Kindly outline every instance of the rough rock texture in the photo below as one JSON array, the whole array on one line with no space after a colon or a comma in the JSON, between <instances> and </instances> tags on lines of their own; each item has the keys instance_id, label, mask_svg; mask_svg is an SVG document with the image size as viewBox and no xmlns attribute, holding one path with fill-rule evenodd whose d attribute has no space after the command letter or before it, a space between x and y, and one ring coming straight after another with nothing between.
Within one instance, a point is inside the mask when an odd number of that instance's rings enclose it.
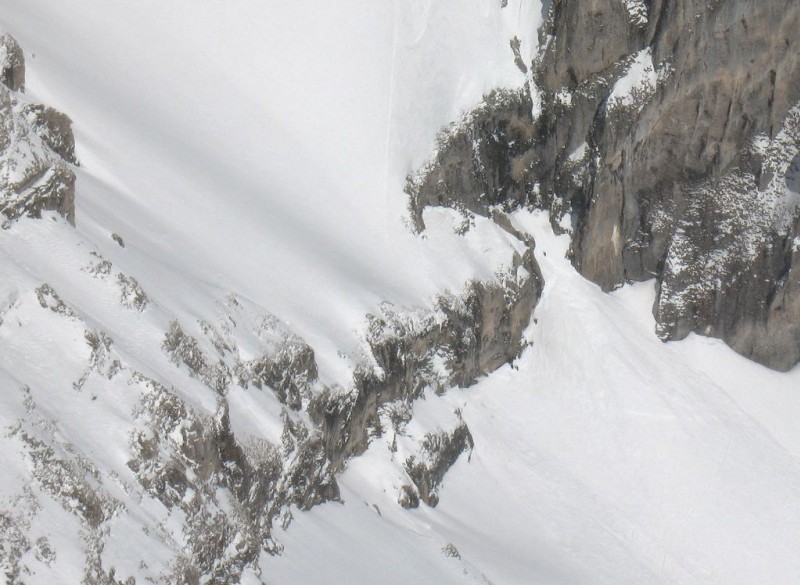
<instances>
[{"instance_id":1,"label":"rough rock texture","mask_svg":"<svg viewBox=\"0 0 800 585\"><path fill-rule=\"evenodd\" d=\"M454 129L446 131L430 166L408 181L416 218L425 205L446 204L488 214L492 205L534 204L550 208L555 227L569 211L573 229L572 260L583 274L609 291L627 281L656 277L661 285L655 312L663 339L681 338L692 331L721 337L737 351L773 368L787 369L800 359L797 325L794 252L798 218L795 158L799 151L795 110L800 99L800 4L791 0L650 0L580 0L553 2L541 33L542 51L532 69L542 108L535 118L524 111L530 100L518 96L516 112L491 98Z\"/></svg>"},{"instance_id":2,"label":"rough rock texture","mask_svg":"<svg viewBox=\"0 0 800 585\"><path fill-rule=\"evenodd\" d=\"M412 503L420 500L434 508L439 502L438 488L448 470L457 460L462 453L473 448L474 444L473 438L466 424L462 422L450 432L429 433L424 439L419 453L408 458L405 463L405 468L416 489L416 494L412 496L414 489L409 486L403 486L400 502L405 507L416 507L407 503L406 498Z\"/></svg>"},{"instance_id":3,"label":"rough rock texture","mask_svg":"<svg viewBox=\"0 0 800 585\"><path fill-rule=\"evenodd\" d=\"M75 175L68 165L77 163L74 153L74 140L70 119L52 108L26 103L21 93L24 81L24 62L18 46L9 35L0 37L0 63L3 83L0 87L0 225L5 226L21 216L40 217L43 211L56 211L74 224L75 207L74 203Z\"/></svg>"},{"instance_id":4,"label":"rough rock texture","mask_svg":"<svg viewBox=\"0 0 800 585\"><path fill-rule=\"evenodd\" d=\"M33 130L51 150L68 162L74 164L78 163L74 153L75 144L71 119L66 115L52 108L37 104L31 104L26 106L23 112Z\"/></svg>"},{"instance_id":5,"label":"rough rock texture","mask_svg":"<svg viewBox=\"0 0 800 585\"><path fill-rule=\"evenodd\" d=\"M75 562L83 562L83 584L118 585L133 579L104 554L111 533L123 526L140 531L160 550L165 563L157 567L138 566L144 581L175 584L261 582L258 560L264 554L279 554L283 546L272 537L276 526L289 527L293 509L307 510L318 503L340 499L336 474L388 426L402 437L408 499L435 505L445 472L472 443L470 432L459 417L453 427L411 438L403 429L412 416L412 402L426 393L443 392L455 384L467 385L517 356L523 347L522 336L543 285L530 249L493 281L470 283L464 291L440 296L434 310L415 310L388 305L366 320L362 353L352 357L353 379L343 387L328 387L319 380L314 350L275 317L232 294L217 302L217 312L195 322L174 318L101 254L88 250L82 272L89 290L136 316L146 310L149 322L165 324L159 347L171 380L161 379L118 350L116 342L55 287L46 283L15 293L1 311L0 328L14 322L16 336L28 335L28 322L42 323L42 335L82 340L79 355L69 352L75 378L64 382L65 390L87 404L107 401L123 431L101 434L113 443L114 460L123 455L118 469L97 463L94 453L66 439L40 388L8 388L24 405L5 434L25 479L19 494L0 500L0 570L14 584L36 563L45 565L55 552L32 528L56 508L64 523L77 526ZM258 405L258 425L242 424L243 405Z\"/></svg>"},{"instance_id":6,"label":"rough rock texture","mask_svg":"<svg viewBox=\"0 0 800 585\"><path fill-rule=\"evenodd\" d=\"M13 91L20 91L24 89L25 79L25 69L24 56L21 48L13 37L7 34L2 34L0 37L0 82Z\"/></svg>"},{"instance_id":7,"label":"rough rock texture","mask_svg":"<svg viewBox=\"0 0 800 585\"><path fill-rule=\"evenodd\" d=\"M527 154L533 146L532 107L530 92L528 88L518 91L496 91L486 96L484 103L462 120L450 126L440 133L436 152L428 165L409 179L406 189L410 196L415 227L419 230L425 229L421 211L427 206L443 205L479 213L496 204L512 205L526 202L530 185L526 182Z\"/></svg>"},{"instance_id":8,"label":"rough rock texture","mask_svg":"<svg viewBox=\"0 0 800 585\"><path fill-rule=\"evenodd\" d=\"M723 337L740 353L778 369L789 369L800 360L800 308L798 250L800 246L800 194L795 181L800 163L800 109L800 105L789 112L781 130L772 141L765 134L758 137L743 151L738 162L721 177L709 179L686 191L688 201L674 224L674 230L663 271L660 294L655 308L659 334L663 339L682 338L692 331Z\"/></svg>"},{"instance_id":9,"label":"rough rock texture","mask_svg":"<svg viewBox=\"0 0 800 585\"><path fill-rule=\"evenodd\" d=\"M337 472L349 457L362 453L369 444L369 429L382 405L398 400L409 402L419 397L425 388L445 389L454 385L469 386L479 378L517 357L522 349L522 332L528 324L534 307L541 293L543 282L531 248L521 256L517 255L510 271L493 283L472 282L463 295L444 295L438 299L436 309L432 314L417 314L400 311L389 305L384 307L383 316L371 316L366 340L371 358L355 370L352 390L346 393L328 389L317 397L308 408L312 418L322 429L327 457Z\"/></svg>"},{"instance_id":10,"label":"rough rock texture","mask_svg":"<svg viewBox=\"0 0 800 585\"><path fill-rule=\"evenodd\" d=\"M720 176L734 164L748 140L760 132L775 137L790 108L800 99L800 42L795 32L800 22L800 8L794 1L650 1L647 21L633 21L621 1L555 3L548 27L551 38L538 69L538 80L545 93L558 92L580 96L564 114L545 110L541 122L555 125L551 148L571 152L585 141L600 159L578 205L588 207L576 236L576 261L585 274L608 289L628 278L639 279L657 271L665 253L667 237L653 229L653 213L683 203L685 186L705 178ZM624 116L611 115L615 107L607 101L614 83L626 71L619 64L643 50L649 51L658 81L631 104ZM621 245L613 247L615 228Z\"/></svg>"},{"instance_id":11,"label":"rough rock texture","mask_svg":"<svg viewBox=\"0 0 800 585\"><path fill-rule=\"evenodd\" d=\"M428 388L441 392L454 385L466 386L518 356L523 347L522 336L544 285L530 248L524 254L515 256L512 266L494 282L471 282L463 293L440 296L433 312L412 311L385 304L380 316L368 315L364 353L355 369L351 386L347 388L322 386L318 379L313 350L299 338L284 330L282 324L269 317L253 318L233 296L226 301L226 314L215 324L201 323L201 330L218 354L212 359L199 340L186 333L177 321L173 321L162 345L172 361L223 397L235 387L274 391L277 398L292 410L307 412L314 426L308 428L288 410L284 413L283 488L273 499L276 513L291 502L303 510L339 496L335 476L350 458L365 452L384 405L398 409L409 405ZM235 323L256 323L254 331L268 349L261 357L241 361L234 337ZM432 502L436 487L462 449L444 449L446 462L436 460L430 466L429 481L418 491L424 502ZM465 425L457 437L470 435ZM430 457L442 455L429 448Z\"/></svg>"}]
</instances>

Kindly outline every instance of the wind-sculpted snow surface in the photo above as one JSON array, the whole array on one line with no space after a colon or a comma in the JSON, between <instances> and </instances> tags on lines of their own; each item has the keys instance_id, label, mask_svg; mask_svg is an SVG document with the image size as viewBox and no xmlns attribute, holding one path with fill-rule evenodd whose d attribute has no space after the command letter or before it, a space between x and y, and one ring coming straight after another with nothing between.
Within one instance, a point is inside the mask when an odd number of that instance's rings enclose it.
<instances>
[{"instance_id":1,"label":"wind-sculpted snow surface","mask_svg":"<svg viewBox=\"0 0 800 585\"><path fill-rule=\"evenodd\" d=\"M10 467L0 493L2 571L9 584L63 580L97 585L150 581L170 583L234 583L259 581L262 556L280 553L283 545L272 537L275 523L287 529L293 513L340 497L336 476L353 456L363 453L392 412L410 412L411 403L428 391L468 385L521 354L523 333L542 288L530 243L508 238L505 250L511 261L489 281L470 281L464 290L439 294L432 309L409 310L386 302L378 315L367 315L360 352L340 359L351 363L352 379L343 385L322 382L314 349L281 320L231 292L192 319L173 315L158 288L148 290L115 263L130 264L129 248L117 233L107 234L103 247L93 244L29 197L25 215L52 220L42 222L7 213L15 222L2 233L0 335L4 432L3 457ZM76 161L69 118L38 106L28 107L8 91L11 138L5 176L35 174L42 165ZM406 463L407 482L399 492L436 506L436 489L465 447L469 432L463 421L451 432L432 426L423 443L418 464ZM402 424L393 418L394 433L402 432ZM488 230L504 234L486 221Z\"/></svg>"}]
</instances>

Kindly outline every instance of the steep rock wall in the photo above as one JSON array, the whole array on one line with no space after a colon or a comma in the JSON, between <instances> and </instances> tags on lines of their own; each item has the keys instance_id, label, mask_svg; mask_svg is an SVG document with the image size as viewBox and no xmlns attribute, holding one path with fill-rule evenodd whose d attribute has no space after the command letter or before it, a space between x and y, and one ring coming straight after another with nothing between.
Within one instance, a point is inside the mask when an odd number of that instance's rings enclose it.
<instances>
[{"instance_id":1,"label":"steep rock wall","mask_svg":"<svg viewBox=\"0 0 800 585\"><path fill-rule=\"evenodd\" d=\"M628 281L658 278L660 290L654 311L662 339L680 339L692 331L720 337L740 353L776 369L788 369L800 359L800 339L794 278L798 209L796 172L798 145L796 110L800 100L800 5L790 0L650 0L580 0L553 2L540 35L542 49L532 68L542 110L525 116L524 111L532 99L516 97L515 135L509 135L513 109L489 99L454 130L446 130L430 166L411 178L408 189L416 217L424 205L447 204L490 215L492 206L530 204L550 208L556 227L569 211L572 224L574 265L587 277L608 291ZM472 167L472 177L499 176L505 181L486 196L485 181L475 179L462 186ZM474 138L468 150L462 136Z\"/></svg>"}]
</instances>

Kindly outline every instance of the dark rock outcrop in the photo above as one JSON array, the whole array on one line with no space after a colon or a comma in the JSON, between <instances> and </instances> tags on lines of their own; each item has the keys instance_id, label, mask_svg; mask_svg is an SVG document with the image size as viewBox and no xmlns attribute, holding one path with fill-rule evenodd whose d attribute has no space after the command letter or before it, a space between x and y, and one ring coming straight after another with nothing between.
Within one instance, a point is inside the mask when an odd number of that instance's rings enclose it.
<instances>
[{"instance_id":1,"label":"dark rock outcrop","mask_svg":"<svg viewBox=\"0 0 800 585\"><path fill-rule=\"evenodd\" d=\"M74 152L74 139L70 119L65 115L45 106L26 103L20 92L24 85L24 62L21 50L11 36L5 35L0 38L0 64L3 83L0 87L0 225L5 226L22 216L40 217L43 211L56 211L74 225L75 218L75 174L68 165L77 163Z\"/></svg>"},{"instance_id":2,"label":"dark rock outcrop","mask_svg":"<svg viewBox=\"0 0 800 585\"><path fill-rule=\"evenodd\" d=\"M686 200L686 187L706 178L720 176L733 166L749 140L760 133L774 138L791 107L800 99L800 41L795 33L800 22L800 6L786 0L706 2L689 0L649 2L647 22L632 21L622 2L606 0L554 4L545 33L553 36L536 71L546 104L540 123L554 129L546 133L551 153L570 152L586 141L600 161L590 171L590 182L577 193L569 195L581 212L574 246L576 262L584 274L608 290L627 280L646 278L658 272L670 240L655 216L663 212L674 216ZM640 51L647 52L657 79L620 117L609 100L614 83L626 72L625 61ZM551 104L557 91L579 96L566 112L558 112ZM552 174L559 171L558 155L552 157Z\"/></svg>"},{"instance_id":3,"label":"dark rock outcrop","mask_svg":"<svg viewBox=\"0 0 800 585\"><path fill-rule=\"evenodd\" d=\"M800 5L791 0L625 0L580 0L553 2L540 36L543 49L532 69L541 102L539 117L524 116L525 96L518 98L520 115L511 116L508 106L490 98L457 129L446 132L431 164L408 183L416 218L424 205L450 205L489 215L491 206L531 204L550 208L555 227L569 211L573 227L572 258L579 271L608 291L631 280L658 279L661 291L654 310L662 339L678 339L693 331L723 338L733 349L773 368L787 369L800 359L798 326L795 259L798 205L794 159L800 151L795 117L800 98ZM486 176L499 178L497 185L486 180Z\"/></svg>"},{"instance_id":4,"label":"dark rock outcrop","mask_svg":"<svg viewBox=\"0 0 800 585\"><path fill-rule=\"evenodd\" d=\"M21 48L13 37L7 34L2 34L0 37L0 82L12 91L20 91L24 89L25 79L25 69L24 56Z\"/></svg>"},{"instance_id":5,"label":"dark rock outcrop","mask_svg":"<svg viewBox=\"0 0 800 585\"><path fill-rule=\"evenodd\" d=\"M23 110L23 114L27 119L32 129L52 151L71 164L77 164L78 162L75 156L75 142L72 127L72 120L66 115L52 108L37 104L29 104Z\"/></svg>"},{"instance_id":6,"label":"dark rock outcrop","mask_svg":"<svg viewBox=\"0 0 800 585\"><path fill-rule=\"evenodd\" d=\"M240 382L245 388L249 383L259 389L270 387L275 391L279 400L294 410L299 410L302 405L303 398L308 396L312 385L317 382L317 366L313 349L305 343L297 340L281 346L274 355L260 357L242 364L240 371Z\"/></svg>"},{"instance_id":7,"label":"dark rock outcrop","mask_svg":"<svg viewBox=\"0 0 800 585\"><path fill-rule=\"evenodd\" d=\"M800 194L792 186L792 176L800 158L800 107L795 107L789 113L774 141L763 136L749 145L729 171L717 178L711 178L686 191L687 200L675 222L663 270L659 296L655 307L659 335L665 339L680 339L693 330L723 338L738 352L777 369L787 370L800 360L800 305L798 251L800 244Z\"/></svg>"},{"instance_id":8,"label":"dark rock outcrop","mask_svg":"<svg viewBox=\"0 0 800 585\"><path fill-rule=\"evenodd\" d=\"M509 206L526 202L531 186L527 180L529 153L533 145L532 104L529 89L517 91L498 90L486 96L484 104L472 112L463 120L440 133L436 153L428 166L409 178L406 190L411 198L411 207L416 230L425 229L421 211L427 206L443 205L480 213L491 206L501 204Z\"/></svg>"},{"instance_id":9,"label":"dark rock outcrop","mask_svg":"<svg viewBox=\"0 0 800 585\"><path fill-rule=\"evenodd\" d=\"M429 433L423 440L419 454L410 456L405 463L405 468L415 487L418 498L429 506L434 507L439 503L438 489L450 467L456 462L461 454L474 447L473 438L466 424L462 421L457 427L450 432ZM415 500L414 495L409 495L409 491L414 492L410 486L403 486L400 501L403 506L408 499L412 504Z\"/></svg>"},{"instance_id":10,"label":"dark rock outcrop","mask_svg":"<svg viewBox=\"0 0 800 585\"><path fill-rule=\"evenodd\" d=\"M480 377L515 359L523 348L522 335L541 293L543 282L531 248L521 256L517 255L509 272L499 280L487 283L472 282L462 296L446 295L439 298L435 313L426 315L410 315L387 306L382 317L371 317L367 339L373 363L356 369L352 392L336 392L329 389L317 396L308 408L312 418L322 429L326 453L334 470L339 470L348 458L363 452L368 447L370 422L376 418L382 405L398 400L410 402L419 397L425 388L445 389L454 385L465 387L472 384ZM444 362L444 371L436 371L436 361Z\"/></svg>"},{"instance_id":11,"label":"dark rock outcrop","mask_svg":"<svg viewBox=\"0 0 800 585\"><path fill-rule=\"evenodd\" d=\"M350 458L366 451L385 406L395 406L397 426L410 417L411 403L429 389L441 392L454 385L466 386L518 356L523 347L522 335L541 292L542 280L530 247L522 254L516 254L508 271L489 282L471 282L462 293L441 295L433 311L415 311L384 304L380 315L368 316L364 350L347 388L325 386L319 381L314 351L272 316L258 315L233 295L224 300L218 322L198 322L203 336L191 336L176 319L171 322L161 346L174 364L215 392L219 406L213 417L195 412L179 399L177 392L138 374L134 374L144 390L138 419L141 427L132 438L133 457L128 464L145 490L168 508L181 509L199 528L187 526L188 540L174 578L189 578L193 566L205 575L222 571L235 572L255 561L263 548L276 553L281 547L271 539L273 521L282 516L284 525L290 521L289 505L305 510L323 502L340 498L336 477ZM463 451L472 447L472 436L463 421L452 432L427 435L422 441L418 458L406 465L410 486L402 505L412 506L421 501L434 506L443 476ZM281 444L259 443L256 450L233 434L227 410L230 392L272 392L284 406ZM264 348L260 357L242 360L235 332L238 327L247 328L246 337L260 339ZM218 487L231 491L242 514L226 518L217 508L212 495ZM69 310L51 289L40 303L52 310ZM247 547L241 546L235 558L224 552L238 534L246 534Z\"/></svg>"},{"instance_id":12,"label":"dark rock outcrop","mask_svg":"<svg viewBox=\"0 0 800 585\"><path fill-rule=\"evenodd\" d=\"M232 434L226 401L222 400L214 417L206 417L190 411L174 392L151 380L140 377L143 389L142 408L138 415L140 426L131 436L132 459L127 463L143 488L167 508L180 510L186 516L185 545L173 565L174 574L167 578L169 582L191 582L193 576L213 576L212 582L236 583L243 568L254 562L263 550L277 546L270 539L273 520L283 504L280 481L285 470L280 450L266 441L244 445ZM235 503L232 513L225 513L218 505L216 491L224 488Z\"/></svg>"}]
</instances>

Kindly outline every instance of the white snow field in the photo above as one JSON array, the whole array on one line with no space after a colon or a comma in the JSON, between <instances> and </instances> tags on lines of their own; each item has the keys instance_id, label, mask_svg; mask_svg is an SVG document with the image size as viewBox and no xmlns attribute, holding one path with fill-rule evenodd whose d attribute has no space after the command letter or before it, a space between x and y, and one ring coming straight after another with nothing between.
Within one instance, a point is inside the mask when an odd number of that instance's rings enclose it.
<instances>
[{"instance_id":1,"label":"white snow field","mask_svg":"<svg viewBox=\"0 0 800 585\"><path fill-rule=\"evenodd\" d=\"M496 87L522 86L527 80L515 65L508 40L517 35L526 62L535 54L541 6L532 0L460 0L263 0L0 0L0 28L19 40L27 60L27 98L55 107L72 117L78 145L76 229L59 218L22 220L0 234L0 457L0 509L26 508L20 484L35 471L21 454L16 420L35 411L38 427L89 460L127 511L112 522L102 553L103 565L142 581L171 559L147 526L169 533L180 520L149 499L135 500L126 489L130 413L137 402L129 381L89 374L81 393L72 389L87 361L86 329L103 330L114 340L114 354L148 375L179 387L184 401L213 413L216 400L209 389L179 373L160 346L172 315L187 324L216 316L220 302L233 292L249 307L273 314L315 349L323 382L347 381L368 314L386 300L408 307L430 307L437 292L460 289L469 278L489 279L508 262L520 243L486 219L458 236L459 216L448 210L427 211L425 236L413 235L406 222L404 176L431 156L437 131ZM527 334L530 345L514 366L503 367L473 386L418 400L407 432L393 454L384 434L341 475L342 501L295 513L289 528L274 535L285 548L280 556L261 555L261 580L271 585L353 584L510 585L619 584L796 584L800 575L800 367L782 375L745 360L717 341L696 337L663 345L654 334L652 282L627 286L609 296L577 274L565 257L569 238L553 234L544 212L520 211L512 216L517 228L533 235L546 286ZM401 509L396 500L414 438L451 423L458 408L476 443L446 474L437 508ZM80 583L83 567L80 522L60 505L44 498L29 534L47 536L58 556L32 574L21 576L25 583ZM250 393L231 409L237 431L274 440L281 433L280 404L267 393ZM115 274L134 276L155 306L140 314L122 307ZM47 282L78 315L72 320L41 310L34 289ZM113 262L113 273L105 280L89 269L101 257ZM242 583L260 582L248 571Z\"/></svg>"},{"instance_id":2,"label":"white snow field","mask_svg":"<svg viewBox=\"0 0 800 585\"><path fill-rule=\"evenodd\" d=\"M507 39L520 29L528 32L525 48L530 54L539 16L538 9L476 3L465 10L458 1L376 3L362 0L286 2L145 1L139 2L1 0L0 25L17 39L28 55L28 97L68 112L74 122L79 160L78 232L105 249L110 231L121 234L137 261L142 287L168 289L183 310L197 288L234 290L290 322L298 334L313 342L322 359L353 347L353 335L365 313L387 300L413 305L429 302L435 292L460 286L471 276L490 276L507 254L491 234L467 245L450 230L433 231L425 241L411 234L403 219L407 199L402 192L405 175L431 154L437 130L493 87L524 84L525 78L514 65Z\"/></svg>"},{"instance_id":3,"label":"white snow field","mask_svg":"<svg viewBox=\"0 0 800 585\"><path fill-rule=\"evenodd\" d=\"M783 375L742 359L719 341L696 337L665 345L656 338L650 309L655 294L651 283L628 286L609 296L577 274L564 256L568 239L553 236L544 213L519 212L515 223L537 237L537 257L547 284L528 334L532 345L513 367L504 367L474 386L417 402L414 420L435 421L460 408L476 442L470 458L463 456L446 475L438 507L404 511L393 502L401 479L386 442L376 441L365 456L352 461L343 477L346 505L327 504L296 519L285 536L285 556L267 560L264 574L275 574L275 583L492 583L496 584L795 583L800 573L800 558L795 554L800 537L800 444L795 423L800 412L800 369ZM445 557L442 548L453 543L462 559ZM402 448L394 459L403 460Z\"/></svg>"}]
</instances>

